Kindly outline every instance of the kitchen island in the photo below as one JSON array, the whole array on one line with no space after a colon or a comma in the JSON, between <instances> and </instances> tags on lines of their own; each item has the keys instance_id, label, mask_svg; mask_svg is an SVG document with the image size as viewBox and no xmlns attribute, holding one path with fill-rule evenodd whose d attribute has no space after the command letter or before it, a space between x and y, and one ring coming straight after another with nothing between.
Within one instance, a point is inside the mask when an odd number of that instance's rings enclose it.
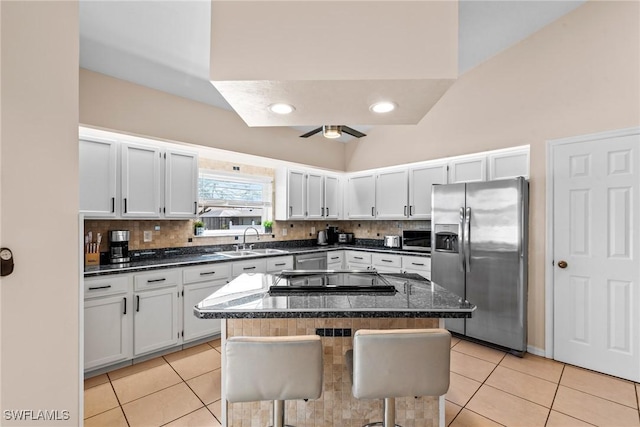
<instances>
[{"instance_id":1,"label":"kitchen island","mask_svg":"<svg viewBox=\"0 0 640 427\"><path fill-rule=\"evenodd\" d=\"M235 336L273 336L319 334L322 338L324 354L323 393L319 400L286 402L286 423L302 427L348 426L357 427L382 419L382 406L379 400L357 400L351 394L351 384L344 357L345 352L352 348L352 335L359 329L442 328L444 318L470 318L476 307L434 283L414 274L378 274L374 272L328 272L304 276L285 271L280 275L258 274L244 274L205 299L195 307L194 314L203 319L222 318L223 367L225 338ZM444 399L432 397L409 397L396 399L397 423L407 427L444 425ZM272 402L226 403L224 384L225 373L223 368L222 395L223 426L269 425Z\"/></svg>"}]
</instances>

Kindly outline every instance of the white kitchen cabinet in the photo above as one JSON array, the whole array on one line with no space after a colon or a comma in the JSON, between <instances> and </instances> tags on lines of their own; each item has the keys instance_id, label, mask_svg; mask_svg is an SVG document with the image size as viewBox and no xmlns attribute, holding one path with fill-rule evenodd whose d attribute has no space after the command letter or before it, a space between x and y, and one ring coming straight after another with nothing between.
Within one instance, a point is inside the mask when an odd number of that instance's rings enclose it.
<instances>
[{"instance_id":1,"label":"white kitchen cabinet","mask_svg":"<svg viewBox=\"0 0 640 427\"><path fill-rule=\"evenodd\" d=\"M121 145L121 195L122 201L121 216L126 218L133 217L160 218L160 196L161 182L160 177L161 153L159 148L152 146L126 143Z\"/></svg>"},{"instance_id":2,"label":"white kitchen cabinet","mask_svg":"<svg viewBox=\"0 0 640 427\"><path fill-rule=\"evenodd\" d=\"M375 199L376 203L376 215L377 219L408 219L408 170L404 168L403 169L387 170L376 173L375 189L376 193Z\"/></svg>"},{"instance_id":3,"label":"white kitchen cabinet","mask_svg":"<svg viewBox=\"0 0 640 427\"><path fill-rule=\"evenodd\" d=\"M344 251L331 251L327 253L327 269L332 270L340 270L344 268Z\"/></svg>"},{"instance_id":4,"label":"white kitchen cabinet","mask_svg":"<svg viewBox=\"0 0 640 427\"><path fill-rule=\"evenodd\" d=\"M275 220L300 220L305 219L306 201L306 171L290 169L278 169L276 172L276 199Z\"/></svg>"},{"instance_id":5,"label":"white kitchen cabinet","mask_svg":"<svg viewBox=\"0 0 640 427\"><path fill-rule=\"evenodd\" d=\"M221 319L200 319L194 315L194 307L200 302L224 286L229 282L228 279L219 279L203 282L204 283L185 284L183 288L183 341L188 342L193 340L220 333L221 331Z\"/></svg>"},{"instance_id":6,"label":"white kitchen cabinet","mask_svg":"<svg viewBox=\"0 0 640 427\"><path fill-rule=\"evenodd\" d=\"M431 277L431 259L427 257L422 257L410 256L402 255L402 273L413 273L418 274L425 278L430 279Z\"/></svg>"},{"instance_id":7,"label":"white kitchen cabinet","mask_svg":"<svg viewBox=\"0 0 640 427\"><path fill-rule=\"evenodd\" d=\"M115 141L95 139L81 139L79 143L79 194L80 212L88 218L116 218L119 204L117 198L117 145Z\"/></svg>"},{"instance_id":8,"label":"white kitchen cabinet","mask_svg":"<svg viewBox=\"0 0 640 427\"><path fill-rule=\"evenodd\" d=\"M402 257L399 255L387 254L373 253L372 256L372 268L381 273L402 273Z\"/></svg>"},{"instance_id":9,"label":"white kitchen cabinet","mask_svg":"<svg viewBox=\"0 0 640 427\"><path fill-rule=\"evenodd\" d=\"M183 342L187 342L209 336L221 333L221 319L201 319L195 316L193 309L198 303L230 282L231 262L225 262L184 268L182 270L183 284L183 321L182 325L183 331Z\"/></svg>"},{"instance_id":10,"label":"white kitchen cabinet","mask_svg":"<svg viewBox=\"0 0 640 427\"><path fill-rule=\"evenodd\" d=\"M131 337L132 333L132 301L128 277L124 275L84 280L85 295L84 308L84 370L89 370L131 359L132 355Z\"/></svg>"},{"instance_id":11,"label":"white kitchen cabinet","mask_svg":"<svg viewBox=\"0 0 640 427\"><path fill-rule=\"evenodd\" d=\"M434 184L447 184L447 163L437 162L409 168L409 219L431 219L432 201L432 188Z\"/></svg>"},{"instance_id":12,"label":"white kitchen cabinet","mask_svg":"<svg viewBox=\"0 0 640 427\"><path fill-rule=\"evenodd\" d=\"M235 278L245 273L251 274L256 273L266 273L266 261L263 257L263 259L257 259L238 261L234 262L232 266L232 278Z\"/></svg>"},{"instance_id":13,"label":"white kitchen cabinet","mask_svg":"<svg viewBox=\"0 0 640 427\"><path fill-rule=\"evenodd\" d=\"M489 180L494 180L514 178L521 176L527 179L529 178L529 167L530 163L529 158L529 148L524 149L499 152L489 153L488 157L489 167Z\"/></svg>"},{"instance_id":14,"label":"white kitchen cabinet","mask_svg":"<svg viewBox=\"0 0 640 427\"><path fill-rule=\"evenodd\" d=\"M449 161L449 183L458 183L471 182L486 181L487 177L486 171L487 157L484 155L472 156L464 156L459 158L453 159Z\"/></svg>"},{"instance_id":15,"label":"white kitchen cabinet","mask_svg":"<svg viewBox=\"0 0 640 427\"><path fill-rule=\"evenodd\" d=\"M197 214L197 205L198 197L197 193L198 183L198 154L191 152L186 152L171 150L166 150L163 155L165 163L165 189L164 194L165 200L163 212L165 218L195 218Z\"/></svg>"},{"instance_id":16,"label":"white kitchen cabinet","mask_svg":"<svg viewBox=\"0 0 640 427\"><path fill-rule=\"evenodd\" d=\"M375 174L370 173L359 175L353 175L348 178L345 204L347 207L347 217L350 219L375 219L376 194L375 185L376 183Z\"/></svg>"},{"instance_id":17,"label":"white kitchen cabinet","mask_svg":"<svg viewBox=\"0 0 640 427\"><path fill-rule=\"evenodd\" d=\"M180 338L179 320L180 316L179 297L181 281L180 269L168 269L134 275L134 356L136 356L179 344Z\"/></svg>"},{"instance_id":18,"label":"white kitchen cabinet","mask_svg":"<svg viewBox=\"0 0 640 427\"><path fill-rule=\"evenodd\" d=\"M324 216L328 219L342 219L341 192L341 178L335 175L326 175L324 179L324 196L325 204Z\"/></svg>"},{"instance_id":19,"label":"white kitchen cabinet","mask_svg":"<svg viewBox=\"0 0 640 427\"><path fill-rule=\"evenodd\" d=\"M265 259L266 267L266 272L271 274L275 274L279 273L283 270L290 270L294 268L294 259L292 255L287 256L271 257Z\"/></svg>"},{"instance_id":20,"label":"white kitchen cabinet","mask_svg":"<svg viewBox=\"0 0 640 427\"><path fill-rule=\"evenodd\" d=\"M346 251L345 258L347 269L352 270L370 270L372 262L372 254L367 252L353 251Z\"/></svg>"},{"instance_id":21,"label":"white kitchen cabinet","mask_svg":"<svg viewBox=\"0 0 640 427\"><path fill-rule=\"evenodd\" d=\"M307 173L305 178L306 180L306 204L305 217L308 219L322 219L324 216L324 175L317 173Z\"/></svg>"}]
</instances>

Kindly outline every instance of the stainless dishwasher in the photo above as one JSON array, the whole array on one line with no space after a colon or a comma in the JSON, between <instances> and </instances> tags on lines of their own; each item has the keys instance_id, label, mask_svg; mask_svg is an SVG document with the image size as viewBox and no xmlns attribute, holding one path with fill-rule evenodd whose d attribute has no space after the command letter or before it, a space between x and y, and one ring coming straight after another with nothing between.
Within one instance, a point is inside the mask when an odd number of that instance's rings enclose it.
<instances>
[{"instance_id":1,"label":"stainless dishwasher","mask_svg":"<svg viewBox=\"0 0 640 427\"><path fill-rule=\"evenodd\" d=\"M327 257L325 251L320 253L315 253L303 254L295 255L295 262L294 266L295 270L326 270L327 266Z\"/></svg>"}]
</instances>

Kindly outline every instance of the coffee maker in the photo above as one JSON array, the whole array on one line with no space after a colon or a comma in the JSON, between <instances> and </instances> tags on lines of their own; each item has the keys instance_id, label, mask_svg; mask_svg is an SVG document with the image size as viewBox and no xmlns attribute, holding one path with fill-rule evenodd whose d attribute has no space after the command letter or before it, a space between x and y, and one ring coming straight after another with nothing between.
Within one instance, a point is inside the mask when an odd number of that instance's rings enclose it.
<instances>
[{"instance_id":1,"label":"coffee maker","mask_svg":"<svg viewBox=\"0 0 640 427\"><path fill-rule=\"evenodd\" d=\"M327 243L330 245L338 243L338 236L339 232L338 227L332 226L328 226L327 229Z\"/></svg>"},{"instance_id":2,"label":"coffee maker","mask_svg":"<svg viewBox=\"0 0 640 427\"><path fill-rule=\"evenodd\" d=\"M120 263L125 263L130 261L128 249L129 235L129 230L109 230L109 239L110 243L109 252L109 260L111 264Z\"/></svg>"}]
</instances>

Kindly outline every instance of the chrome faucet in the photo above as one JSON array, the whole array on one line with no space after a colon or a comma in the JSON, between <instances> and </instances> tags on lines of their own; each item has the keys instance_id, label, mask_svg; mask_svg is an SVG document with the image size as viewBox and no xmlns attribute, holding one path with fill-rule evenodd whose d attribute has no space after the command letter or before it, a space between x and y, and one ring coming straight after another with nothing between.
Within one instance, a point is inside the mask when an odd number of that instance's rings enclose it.
<instances>
[{"instance_id":1,"label":"chrome faucet","mask_svg":"<svg viewBox=\"0 0 640 427\"><path fill-rule=\"evenodd\" d=\"M247 232L249 229L253 229L256 233L257 237L257 240L260 240L259 232L256 228L252 227L247 227L244 232L243 237L243 239L242 250L246 250L246 236ZM253 246L252 244L251 246Z\"/></svg>"}]
</instances>

